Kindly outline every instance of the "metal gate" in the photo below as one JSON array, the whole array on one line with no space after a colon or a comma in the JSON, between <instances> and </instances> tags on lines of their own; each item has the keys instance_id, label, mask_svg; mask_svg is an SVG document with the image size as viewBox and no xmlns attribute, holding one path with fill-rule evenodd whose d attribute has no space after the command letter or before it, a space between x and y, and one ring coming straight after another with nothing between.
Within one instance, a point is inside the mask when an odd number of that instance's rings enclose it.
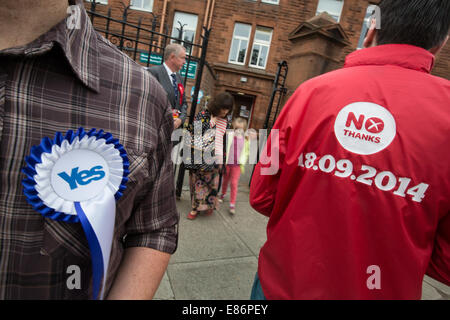
<instances>
[{"instance_id":1,"label":"metal gate","mask_svg":"<svg viewBox=\"0 0 450 320\"><path fill-rule=\"evenodd\" d=\"M268 129L269 133L274 124L277 118L280 111L281 102L282 103L287 92L287 88L285 86L288 71L288 67L287 62L283 60L284 61L279 62L277 71L273 86L273 88L263 127L263 129ZM275 109L273 108L275 104Z\"/></svg>"},{"instance_id":2,"label":"metal gate","mask_svg":"<svg viewBox=\"0 0 450 320\"><path fill-rule=\"evenodd\" d=\"M122 18L115 18L111 16L112 8L109 6L106 12L97 10L97 3L93 1L89 10L87 10L94 28L119 49L125 53L132 59L146 66L162 64L165 48L170 42L175 42L184 46L187 50L186 62L183 83L185 87L188 79L191 65L196 64L195 84L195 88L191 98L190 114L187 116L191 125L195 115L204 67L206 63L206 56L210 29L203 27L203 33L199 44L193 42L182 38L184 25L180 24L178 37L173 37L168 35L167 27L164 26L164 33L156 32L157 20L157 16L152 13L149 13L152 17L151 21L147 22L141 17L135 22L130 21L130 5L126 5L122 2ZM178 197L181 195L182 187L185 171L184 165L182 162L178 170L176 193ZM145 25L151 25L151 27L145 27ZM183 77L183 69L181 72Z\"/></svg>"},{"instance_id":3,"label":"metal gate","mask_svg":"<svg viewBox=\"0 0 450 320\"><path fill-rule=\"evenodd\" d=\"M275 123L280 111L281 104L284 100L287 90L285 86L288 72L288 66L287 62L283 60L284 61L279 62L277 71L276 76L274 80L272 92L266 115L265 121L262 129L268 129L267 136L269 136L270 131ZM252 173L250 179L249 186L250 186L255 166L253 166ZM260 142L260 149L265 144ZM258 154L258 162L259 160L259 152Z\"/></svg>"}]
</instances>

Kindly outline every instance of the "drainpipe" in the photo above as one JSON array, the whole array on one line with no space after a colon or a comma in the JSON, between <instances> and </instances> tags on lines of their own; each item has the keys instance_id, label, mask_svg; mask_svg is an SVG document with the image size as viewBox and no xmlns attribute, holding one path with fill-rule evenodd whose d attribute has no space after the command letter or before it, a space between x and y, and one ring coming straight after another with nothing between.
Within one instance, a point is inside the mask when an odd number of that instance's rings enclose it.
<instances>
[{"instance_id":1,"label":"drainpipe","mask_svg":"<svg viewBox=\"0 0 450 320\"><path fill-rule=\"evenodd\" d=\"M208 30L211 28L212 21L214 10L215 4L215 0L211 0L214 2L212 2L211 11L209 18L208 27L207 26Z\"/></svg>"},{"instance_id":2,"label":"drainpipe","mask_svg":"<svg viewBox=\"0 0 450 320\"><path fill-rule=\"evenodd\" d=\"M159 34L163 34L164 30L164 26L166 13L167 9L167 3L171 0L164 0L163 7L161 23L160 28ZM161 46L161 36L159 36L158 44L158 48L162 47Z\"/></svg>"},{"instance_id":3,"label":"drainpipe","mask_svg":"<svg viewBox=\"0 0 450 320\"><path fill-rule=\"evenodd\" d=\"M210 6L211 4L211 0L207 0L207 4L206 8L203 22L203 25L205 28L209 17Z\"/></svg>"},{"instance_id":4,"label":"drainpipe","mask_svg":"<svg viewBox=\"0 0 450 320\"><path fill-rule=\"evenodd\" d=\"M207 5L205 11L204 18L202 26L201 33L203 36L204 28L206 28L209 16L210 7L211 3L211 0L207 0ZM199 48L199 52L198 56L201 56L202 50L202 48Z\"/></svg>"}]
</instances>

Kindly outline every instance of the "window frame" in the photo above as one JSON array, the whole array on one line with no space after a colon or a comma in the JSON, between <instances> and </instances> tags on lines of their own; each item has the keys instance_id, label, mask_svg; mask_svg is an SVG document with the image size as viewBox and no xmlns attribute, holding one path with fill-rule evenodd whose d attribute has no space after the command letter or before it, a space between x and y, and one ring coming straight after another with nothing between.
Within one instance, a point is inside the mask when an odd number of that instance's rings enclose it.
<instances>
[{"instance_id":1,"label":"window frame","mask_svg":"<svg viewBox=\"0 0 450 320\"><path fill-rule=\"evenodd\" d=\"M261 69L266 69L269 58L270 51L273 34L274 29L272 28L260 26L256 26L255 32L253 37L253 41L252 48L250 51L249 67ZM256 64L256 65L252 64L252 58L255 45L259 45L260 47L265 46L268 48L267 51L266 60L265 58L264 66L259 66L259 58L262 50L259 52L258 57ZM258 27L261 31L261 29L270 29L270 39L268 42L263 40L260 40L256 39L256 34L258 31Z\"/></svg>"},{"instance_id":2,"label":"window frame","mask_svg":"<svg viewBox=\"0 0 450 320\"><path fill-rule=\"evenodd\" d=\"M179 26L177 20L176 22L176 18L177 14L181 14L195 16L196 18L196 24L195 29L183 29L182 40L182 44L185 47L187 55L191 55L193 47L193 46L188 47L190 48L186 48L186 44L184 41L184 35L186 30L191 31L193 31L194 35L194 36L191 42L193 43L194 45L197 34L198 22L198 17L200 17L196 14L182 11L175 11L174 13L172 25L172 30L171 37L177 39L171 39L170 43L174 43L178 41L178 35L174 36L174 30Z\"/></svg>"},{"instance_id":3,"label":"window frame","mask_svg":"<svg viewBox=\"0 0 450 320\"><path fill-rule=\"evenodd\" d=\"M247 60L248 50L250 43L251 36L253 27L251 24L247 24L239 22L235 22L230 49L229 55L228 58L228 63L239 65L245 65ZM237 36L235 35L236 29L236 27L238 24L246 26L250 27L249 28L248 38L246 38L242 36ZM245 51L245 55L242 63L238 61L240 44L242 40L246 40L247 42L246 50ZM239 39L239 44L237 48L237 57L236 61L231 61L231 57L233 45L233 43L235 39Z\"/></svg>"},{"instance_id":4,"label":"window frame","mask_svg":"<svg viewBox=\"0 0 450 320\"><path fill-rule=\"evenodd\" d=\"M319 12L319 8L321 1L335 1L339 2L339 0L319 0L317 4L316 13L316 15L318 15L323 12L327 12L329 15L333 17L333 15L336 13L334 12L330 12L326 10L323 10ZM342 4L338 17L337 23L340 23L342 16L343 11L345 3L345 0L341 0Z\"/></svg>"},{"instance_id":5,"label":"window frame","mask_svg":"<svg viewBox=\"0 0 450 320\"><path fill-rule=\"evenodd\" d=\"M132 0L130 2L130 9L142 11L149 12L153 12L154 2L155 2L154 0L150 0L151 2L151 9L148 9L132 5ZM143 1L145 0L141 0Z\"/></svg>"},{"instance_id":6,"label":"window frame","mask_svg":"<svg viewBox=\"0 0 450 320\"><path fill-rule=\"evenodd\" d=\"M270 4L275 5L279 5L280 0L261 0L262 3ZM274 2L275 1L277 2Z\"/></svg>"},{"instance_id":7,"label":"window frame","mask_svg":"<svg viewBox=\"0 0 450 320\"><path fill-rule=\"evenodd\" d=\"M108 5L108 0L84 0L91 3L95 1L97 4Z\"/></svg>"}]
</instances>

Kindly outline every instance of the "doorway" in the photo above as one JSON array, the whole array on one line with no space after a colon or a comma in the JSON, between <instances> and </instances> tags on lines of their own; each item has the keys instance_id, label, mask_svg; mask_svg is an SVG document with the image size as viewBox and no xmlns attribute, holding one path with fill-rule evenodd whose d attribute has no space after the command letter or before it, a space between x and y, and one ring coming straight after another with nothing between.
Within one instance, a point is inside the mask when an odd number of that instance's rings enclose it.
<instances>
[{"instance_id":1,"label":"doorway","mask_svg":"<svg viewBox=\"0 0 450 320\"><path fill-rule=\"evenodd\" d=\"M229 92L233 95L234 99L234 107L232 117L234 119L238 117L241 117L247 120L247 128L249 128L250 127L253 109L256 97L255 96L247 95L242 93L234 92Z\"/></svg>"}]
</instances>

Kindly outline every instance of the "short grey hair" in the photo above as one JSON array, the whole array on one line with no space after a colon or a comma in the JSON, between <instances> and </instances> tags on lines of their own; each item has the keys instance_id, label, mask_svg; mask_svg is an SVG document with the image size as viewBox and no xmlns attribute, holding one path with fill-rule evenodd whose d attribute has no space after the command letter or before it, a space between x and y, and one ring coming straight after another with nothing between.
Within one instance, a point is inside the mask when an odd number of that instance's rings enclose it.
<instances>
[{"instance_id":1,"label":"short grey hair","mask_svg":"<svg viewBox=\"0 0 450 320\"><path fill-rule=\"evenodd\" d=\"M173 54L178 55L182 50L186 50L182 45L175 43L173 43L166 46L164 54L164 59L165 61L169 59L172 53Z\"/></svg>"}]
</instances>

